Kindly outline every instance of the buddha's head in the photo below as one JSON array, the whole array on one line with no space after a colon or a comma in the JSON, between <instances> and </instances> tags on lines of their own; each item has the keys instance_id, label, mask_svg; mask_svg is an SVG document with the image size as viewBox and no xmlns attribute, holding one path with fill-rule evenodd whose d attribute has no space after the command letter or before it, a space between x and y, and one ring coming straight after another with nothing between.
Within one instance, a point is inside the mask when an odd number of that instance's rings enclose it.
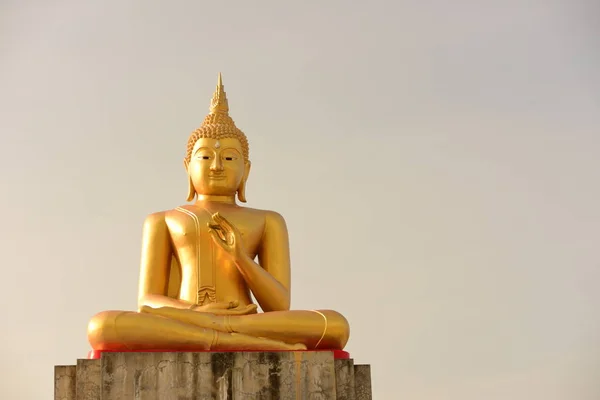
<instances>
[{"instance_id":1,"label":"buddha's head","mask_svg":"<svg viewBox=\"0 0 600 400\"><path fill-rule=\"evenodd\" d=\"M245 186L250 171L249 150L248 142L244 133L236 127L229 114L228 104L221 77L219 73L217 88L211 102L210 111L201 126L192 133L188 141L184 164L189 178L188 201L193 200L196 195L231 196L237 196L241 202L246 202L245 193Z\"/></svg>"}]
</instances>

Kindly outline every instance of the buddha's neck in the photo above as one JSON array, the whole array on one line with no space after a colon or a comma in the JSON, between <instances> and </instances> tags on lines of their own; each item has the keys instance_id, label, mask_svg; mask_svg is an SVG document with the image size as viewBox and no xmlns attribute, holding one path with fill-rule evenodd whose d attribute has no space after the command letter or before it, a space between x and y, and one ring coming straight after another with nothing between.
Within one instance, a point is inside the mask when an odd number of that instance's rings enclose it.
<instances>
[{"instance_id":1,"label":"buddha's neck","mask_svg":"<svg viewBox=\"0 0 600 400\"><path fill-rule=\"evenodd\" d=\"M206 195L198 194L196 204L200 205L208 203L218 203L229 204L236 205L235 195L231 196L219 195Z\"/></svg>"}]
</instances>

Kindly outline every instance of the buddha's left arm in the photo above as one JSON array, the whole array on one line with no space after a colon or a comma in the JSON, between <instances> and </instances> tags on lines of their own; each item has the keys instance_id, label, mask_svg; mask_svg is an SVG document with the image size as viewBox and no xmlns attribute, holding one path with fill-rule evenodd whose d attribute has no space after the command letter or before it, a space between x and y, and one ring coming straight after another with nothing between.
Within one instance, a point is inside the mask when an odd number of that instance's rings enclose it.
<instances>
[{"instance_id":1,"label":"buddha's left arm","mask_svg":"<svg viewBox=\"0 0 600 400\"><path fill-rule=\"evenodd\" d=\"M249 257L245 257L238 264L239 270L264 312L274 311L290 310L290 293L291 281L289 241L286 223L282 216L274 212L267 212L264 232L258 254L260 266Z\"/></svg>"}]
</instances>

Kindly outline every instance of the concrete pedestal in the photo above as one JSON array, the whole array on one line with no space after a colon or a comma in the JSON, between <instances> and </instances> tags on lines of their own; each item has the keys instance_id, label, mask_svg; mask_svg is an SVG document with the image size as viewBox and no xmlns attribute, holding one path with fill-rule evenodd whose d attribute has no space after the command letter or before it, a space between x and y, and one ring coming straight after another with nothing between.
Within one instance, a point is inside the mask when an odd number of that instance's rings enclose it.
<instances>
[{"instance_id":1,"label":"concrete pedestal","mask_svg":"<svg viewBox=\"0 0 600 400\"><path fill-rule=\"evenodd\" d=\"M334 360L332 352L249 352L227 353L177 352L103 353L99 360L78 360L77 366L55 366L55 400L206 400L260 400L264 399L281 400L317 399L326 400L372 400L371 390L370 365L354 365L353 360Z\"/></svg>"}]
</instances>

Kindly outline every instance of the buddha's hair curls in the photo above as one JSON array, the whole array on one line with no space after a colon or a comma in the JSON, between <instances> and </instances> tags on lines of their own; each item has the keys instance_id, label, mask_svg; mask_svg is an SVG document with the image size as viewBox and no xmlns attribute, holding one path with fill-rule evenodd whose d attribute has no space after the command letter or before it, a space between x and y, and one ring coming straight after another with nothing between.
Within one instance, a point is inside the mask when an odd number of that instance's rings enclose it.
<instances>
[{"instance_id":1,"label":"buddha's hair curls","mask_svg":"<svg viewBox=\"0 0 600 400\"><path fill-rule=\"evenodd\" d=\"M221 139L229 138L234 139L238 139L242 147L243 156L246 163L249 159L249 145L246 135L239 129L235 125L233 120L228 114L219 112L215 113L212 113L206 116L202 125L191 134L188 140L185 159L188 164L190 160L193 148L198 139L202 138Z\"/></svg>"}]
</instances>

